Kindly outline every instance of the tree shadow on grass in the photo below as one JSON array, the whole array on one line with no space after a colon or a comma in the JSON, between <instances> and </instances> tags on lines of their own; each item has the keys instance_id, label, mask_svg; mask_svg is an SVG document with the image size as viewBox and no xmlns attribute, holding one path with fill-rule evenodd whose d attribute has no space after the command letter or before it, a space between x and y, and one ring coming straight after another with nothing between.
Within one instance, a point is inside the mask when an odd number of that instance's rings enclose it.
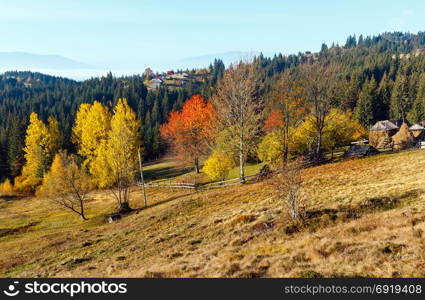
<instances>
[{"instance_id":1,"label":"tree shadow on grass","mask_svg":"<svg viewBox=\"0 0 425 300\"><path fill-rule=\"evenodd\" d=\"M144 170L144 176L146 180L167 179L171 178L186 174L187 173L191 172L191 168L185 168L167 167L163 167L161 168L146 170Z\"/></svg>"},{"instance_id":2,"label":"tree shadow on grass","mask_svg":"<svg viewBox=\"0 0 425 300\"><path fill-rule=\"evenodd\" d=\"M24 197L26 196L18 195L0 195L0 200L8 201L19 200L26 198Z\"/></svg>"},{"instance_id":3,"label":"tree shadow on grass","mask_svg":"<svg viewBox=\"0 0 425 300\"><path fill-rule=\"evenodd\" d=\"M9 235L15 234L19 234L27 232L30 228L35 226L39 224L41 222L39 221L35 222L32 222L23 226L18 227L14 228L0 228L0 237L3 237Z\"/></svg>"},{"instance_id":4,"label":"tree shadow on grass","mask_svg":"<svg viewBox=\"0 0 425 300\"><path fill-rule=\"evenodd\" d=\"M133 211L137 213L138 212L142 211L146 209L152 208L166 203L191 195L193 193L187 193L179 195L166 199L165 199L161 201L156 202L145 207L145 206L133 209Z\"/></svg>"}]
</instances>

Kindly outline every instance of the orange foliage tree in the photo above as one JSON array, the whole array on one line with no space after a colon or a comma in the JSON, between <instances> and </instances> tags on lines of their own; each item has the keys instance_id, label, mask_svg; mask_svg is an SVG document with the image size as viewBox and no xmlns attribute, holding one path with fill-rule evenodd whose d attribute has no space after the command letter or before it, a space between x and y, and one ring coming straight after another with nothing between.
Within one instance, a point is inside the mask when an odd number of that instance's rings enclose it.
<instances>
[{"instance_id":1,"label":"orange foliage tree","mask_svg":"<svg viewBox=\"0 0 425 300\"><path fill-rule=\"evenodd\" d=\"M160 131L162 137L170 142L173 149L178 155L182 159L193 164L196 172L199 173L200 169L200 158L207 153L213 141L214 129L215 112L211 103L207 102L201 95L194 95L184 103L181 111L175 111L170 113L168 123L161 126Z\"/></svg>"},{"instance_id":2,"label":"orange foliage tree","mask_svg":"<svg viewBox=\"0 0 425 300\"><path fill-rule=\"evenodd\" d=\"M271 132L277 130L282 130L284 126L284 115L282 110L280 109L274 109L276 110L272 110L268 118L266 119L265 124L262 129L266 132Z\"/></svg>"}]
</instances>

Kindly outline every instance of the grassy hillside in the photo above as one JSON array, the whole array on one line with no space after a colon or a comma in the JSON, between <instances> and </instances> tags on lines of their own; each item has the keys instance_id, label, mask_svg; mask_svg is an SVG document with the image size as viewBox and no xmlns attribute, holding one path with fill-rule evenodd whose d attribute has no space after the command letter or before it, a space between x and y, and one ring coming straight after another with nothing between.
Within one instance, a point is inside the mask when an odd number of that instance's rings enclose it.
<instances>
[{"instance_id":1,"label":"grassy hillside","mask_svg":"<svg viewBox=\"0 0 425 300\"><path fill-rule=\"evenodd\" d=\"M310 202L308 217L303 223L292 223L285 213L285 208L268 184L261 183L196 193L165 190L149 190L148 194L150 207L138 210L114 224L105 224L104 217L114 209L114 202L105 190L93 193L88 204L88 222L82 222L77 216L50 205L47 200L31 198L1 198L0 203L0 276L54 276L95 277L101 276L156 277L299 277L367 276L388 277L425 276L425 150L382 155L373 157L340 162L307 169L303 174L305 196ZM143 207L141 192L135 187L131 204L135 208ZM156 166L147 167L154 174Z\"/></svg>"},{"instance_id":2,"label":"grassy hillside","mask_svg":"<svg viewBox=\"0 0 425 300\"><path fill-rule=\"evenodd\" d=\"M145 178L147 182L187 182L206 183L211 182L207 175L201 172L200 174L196 174L193 168L189 167L184 163L177 163L178 159L166 158L158 162L147 164L143 169ZM259 173L261 168L265 163L252 163L246 163L245 168L245 176L253 175ZM239 177L239 166L236 166L227 174L226 179L231 179Z\"/></svg>"}]
</instances>

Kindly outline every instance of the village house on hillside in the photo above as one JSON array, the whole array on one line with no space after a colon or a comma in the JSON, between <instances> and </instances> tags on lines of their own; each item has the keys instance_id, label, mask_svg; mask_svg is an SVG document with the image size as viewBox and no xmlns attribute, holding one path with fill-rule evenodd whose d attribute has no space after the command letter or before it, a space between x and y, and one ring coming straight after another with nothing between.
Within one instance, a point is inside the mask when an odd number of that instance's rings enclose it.
<instances>
[{"instance_id":1,"label":"village house on hillside","mask_svg":"<svg viewBox=\"0 0 425 300\"><path fill-rule=\"evenodd\" d=\"M162 80L158 78L155 78L151 80L146 84L148 84L148 88L149 90L156 89L160 87L162 83Z\"/></svg>"},{"instance_id":2,"label":"village house on hillside","mask_svg":"<svg viewBox=\"0 0 425 300\"><path fill-rule=\"evenodd\" d=\"M166 72L158 73L154 73L150 68L146 68L144 73L145 79L145 84L149 90L153 90L157 89L161 86L166 86L172 88L180 88L190 83L197 84L204 82L208 77L212 75L211 69L207 68L190 71L180 71L174 72L172 69Z\"/></svg>"}]
</instances>

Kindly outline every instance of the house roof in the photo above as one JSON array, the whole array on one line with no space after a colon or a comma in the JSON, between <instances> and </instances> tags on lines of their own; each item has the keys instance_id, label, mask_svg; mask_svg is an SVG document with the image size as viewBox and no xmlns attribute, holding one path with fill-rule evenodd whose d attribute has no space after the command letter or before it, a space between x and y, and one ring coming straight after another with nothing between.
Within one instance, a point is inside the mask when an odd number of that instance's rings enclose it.
<instances>
[{"instance_id":1,"label":"house roof","mask_svg":"<svg viewBox=\"0 0 425 300\"><path fill-rule=\"evenodd\" d=\"M385 121L379 121L369 130L374 131L384 131L395 130L399 128L395 125L395 124L388 120L383 120Z\"/></svg>"},{"instance_id":2,"label":"house roof","mask_svg":"<svg viewBox=\"0 0 425 300\"><path fill-rule=\"evenodd\" d=\"M412 126L408 129L412 131L413 130L425 130L425 127L424 127L419 124L416 124Z\"/></svg>"}]
</instances>

